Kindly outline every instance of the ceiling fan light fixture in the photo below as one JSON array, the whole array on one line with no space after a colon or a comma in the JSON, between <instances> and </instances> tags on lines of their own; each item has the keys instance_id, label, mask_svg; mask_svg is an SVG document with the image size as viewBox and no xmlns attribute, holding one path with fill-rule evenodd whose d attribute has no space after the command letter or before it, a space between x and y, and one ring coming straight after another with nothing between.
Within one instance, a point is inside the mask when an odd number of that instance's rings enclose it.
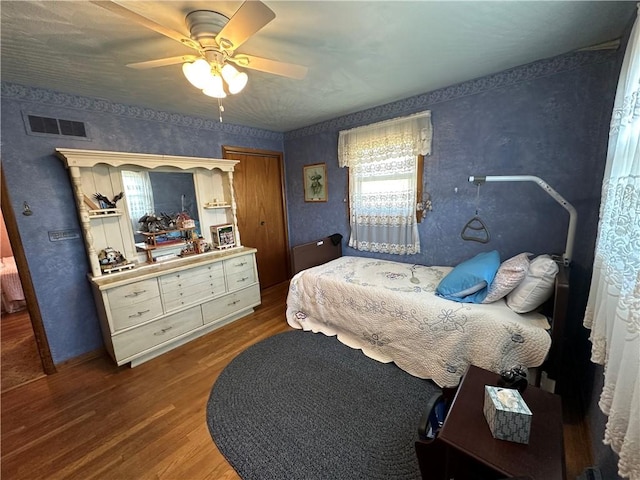
<instances>
[{"instance_id":1,"label":"ceiling fan light fixture","mask_svg":"<svg viewBox=\"0 0 640 480\"><path fill-rule=\"evenodd\" d=\"M211 67L208 61L201 58L193 62L184 63L182 68L184 74L188 81L198 89L202 89L206 88L210 85L212 76Z\"/></svg>"},{"instance_id":2,"label":"ceiling fan light fixture","mask_svg":"<svg viewBox=\"0 0 640 480\"><path fill-rule=\"evenodd\" d=\"M209 83L202 90L205 95L216 98L224 98L227 96L224 90L222 77L216 74L210 74Z\"/></svg>"},{"instance_id":3,"label":"ceiling fan light fixture","mask_svg":"<svg viewBox=\"0 0 640 480\"><path fill-rule=\"evenodd\" d=\"M232 65L227 63L223 67L221 71L222 76L227 84L230 94L236 94L243 90L246 85L248 81L248 75L244 72L240 72Z\"/></svg>"}]
</instances>

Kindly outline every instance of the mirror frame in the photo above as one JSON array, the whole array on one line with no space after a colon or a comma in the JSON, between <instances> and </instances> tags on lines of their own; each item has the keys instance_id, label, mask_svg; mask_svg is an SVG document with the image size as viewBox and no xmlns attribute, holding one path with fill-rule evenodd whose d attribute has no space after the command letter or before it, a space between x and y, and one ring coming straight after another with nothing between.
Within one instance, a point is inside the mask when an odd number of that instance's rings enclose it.
<instances>
[{"instance_id":1,"label":"mirror frame","mask_svg":"<svg viewBox=\"0 0 640 480\"><path fill-rule=\"evenodd\" d=\"M207 184L210 178L205 173L218 170L227 178L232 222L236 238L236 247L242 247L237 226L236 205L233 187L233 171L238 161L225 159L148 154L104 151L57 148L55 153L64 163L69 172L86 249L92 275L95 277L103 275L98 259L98 254L94 246L94 238L89 210L85 200L86 194L83 190L83 175L91 174L102 166L107 166L116 171L121 186L121 170L134 166L151 170L165 168L192 171L194 178L194 184L202 233L209 230L209 225L203 221L204 208L202 191L215 188ZM128 213L124 218L118 218L121 239L113 239L116 244L125 246L125 256L133 254L138 258L134 243L133 231ZM109 191L100 192L108 196L113 196L118 193L112 185ZM225 189L224 178L222 188Z\"/></svg>"}]
</instances>

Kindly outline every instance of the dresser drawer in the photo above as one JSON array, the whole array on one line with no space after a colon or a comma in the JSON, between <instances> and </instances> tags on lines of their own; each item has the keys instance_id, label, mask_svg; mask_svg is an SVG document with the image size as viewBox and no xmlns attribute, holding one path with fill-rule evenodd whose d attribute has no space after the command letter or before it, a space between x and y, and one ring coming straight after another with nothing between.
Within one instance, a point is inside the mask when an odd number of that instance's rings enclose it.
<instances>
[{"instance_id":1,"label":"dresser drawer","mask_svg":"<svg viewBox=\"0 0 640 480\"><path fill-rule=\"evenodd\" d=\"M154 278L140 281L119 287L114 288L107 291L107 296L109 304L112 309L120 308L149 300L159 296L158 281Z\"/></svg>"},{"instance_id":2,"label":"dresser drawer","mask_svg":"<svg viewBox=\"0 0 640 480\"><path fill-rule=\"evenodd\" d=\"M114 350L117 358L121 359L125 359L149 349L197 328L203 325L201 310L200 305L187 310L171 315L135 329L112 336Z\"/></svg>"},{"instance_id":3,"label":"dresser drawer","mask_svg":"<svg viewBox=\"0 0 640 480\"><path fill-rule=\"evenodd\" d=\"M249 271L249 270L254 271L254 258L251 254L249 255L245 255L226 260L224 260L224 271L227 276L242 272Z\"/></svg>"},{"instance_id":4,"label":"dresser drawer","mask_svg":"<svg viewBox=\"0 0 640 480\"><path fill-rule=\"evenodd\" d=\"M181 292L164 297L164 307L166 312L194 303L200 303L209 297L213 298L222 295L226 292L224 281L220 280L216 284L204 285L200 285L197 290Z\"/></svg>"},{"instance_id":5,"label":"dresser drawer","mask_svg":"<svg viewBox=\"0 0 640 480\"><path fill-rule=\"evenodd\" d=\"M225 285L224 278L217 278L213 279L202 279L202 282L197 284L191 285L187 287L175 286L174 288L164 287L162 295L166 306L169 303L190 296L200 294L204 297L214 295L219 295L225 293ZM216 292L213 294L210 292Z\"/></svg>"},{"instance_id":6,"label":"dresser drawer","mask_svg":"<svg viewBox=\"0 0 640 480\"><path fill-rule=\"evenodd\" d=\"M227 276L227 283L228 291L234 291L248 286L256 283L255 271L252 269L246 271L235 273Z\"/></svg>"},{"instance_id":7,"label":"dresser drawer","mask_svg":"<svg viewBox=\"0 0 640 480\"><path fill-rule=\"evenodd\" d=\"M160 277L160 284L163 292L170 290L176 287L186 287L203 282L207 279L223 278L223 267L221 262L211 264L182 271Z\"/></svg>"},{"instance_id":8,"label":"dresser drawer","mask_svg":"<svg viewBox=\"0 0 640 480\"><path fill-rule=\"evenodd\" d=\"M163 310L160 297L158 296L143 302L140 302L111 310L111 314L114 331L118 331L150 320L163 314Z\"/></svg>"},{"instance_id":9,"label":"dresser drawer","mask_svg":"<svg viewBox=\"0 0 640 480\"><path fill-rule=\"evenodd\" d=\"M235 312L240 311L246 308L258 305L261 301L260 296L260 286L256 284L246 289L229 294L217 299L202 304L202 308L204 323L210 323Z\"/></svg>"}]
</instances>

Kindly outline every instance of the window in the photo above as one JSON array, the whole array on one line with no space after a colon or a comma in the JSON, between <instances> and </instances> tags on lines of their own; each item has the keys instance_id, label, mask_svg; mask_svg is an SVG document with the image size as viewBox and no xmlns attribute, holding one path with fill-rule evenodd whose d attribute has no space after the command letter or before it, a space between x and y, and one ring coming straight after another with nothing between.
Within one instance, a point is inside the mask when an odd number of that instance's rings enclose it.
<instances>
[{"instance_id":1,"label":"window","mask_svg":"<svg viewBox=\"0 0 640 480\"><path fill-rule=\"evenodd\" d=\"M418 197L418 174L422 169L419 163L420 156L430 153L431 135L430 111L415 115L358 128L340 133L338 146L340 167L349 167L349 188L351 233L349 245L357 250L396 254L413 254L421 252L417 227L416 208Z\"/></svg>"},{"instance_id":2,"label":"window","mask_svg":"<svg viewBox=\"0 0 640 480\"><path fill-rule=\"evenodd\" d=\"M148 214L154 213L154 203L153 192L148 172L128 171L122 170L122 177L129 214L134 232L139 231L139 219Z\"/></svg>"}]
</instances>

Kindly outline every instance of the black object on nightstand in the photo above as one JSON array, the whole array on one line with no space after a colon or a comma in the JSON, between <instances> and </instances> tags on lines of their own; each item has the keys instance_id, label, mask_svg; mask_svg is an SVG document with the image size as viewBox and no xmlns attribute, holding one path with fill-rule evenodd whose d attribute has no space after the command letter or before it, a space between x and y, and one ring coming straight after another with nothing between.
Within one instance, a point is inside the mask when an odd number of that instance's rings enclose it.
<instances>
[{"instance_id":1,"label":"black object on nightstand","mask_svg":"<svg viewBox=\"0 0 640 480\"><path fill-rule=\"evenodd\" d=\"M532 480L565 480L565 467L561 401L559 396L531 386L521 393L532 414L531 431L528 444L522 444L496 439L492 435L483 413L484 385L499 385L500 375L471 365L463 378L442 427L433 439L420 439L414 443L423 479L436 480L454 478L458 480L496 480L506 478L526 478Z\"/></svg>"}]
</instances>

